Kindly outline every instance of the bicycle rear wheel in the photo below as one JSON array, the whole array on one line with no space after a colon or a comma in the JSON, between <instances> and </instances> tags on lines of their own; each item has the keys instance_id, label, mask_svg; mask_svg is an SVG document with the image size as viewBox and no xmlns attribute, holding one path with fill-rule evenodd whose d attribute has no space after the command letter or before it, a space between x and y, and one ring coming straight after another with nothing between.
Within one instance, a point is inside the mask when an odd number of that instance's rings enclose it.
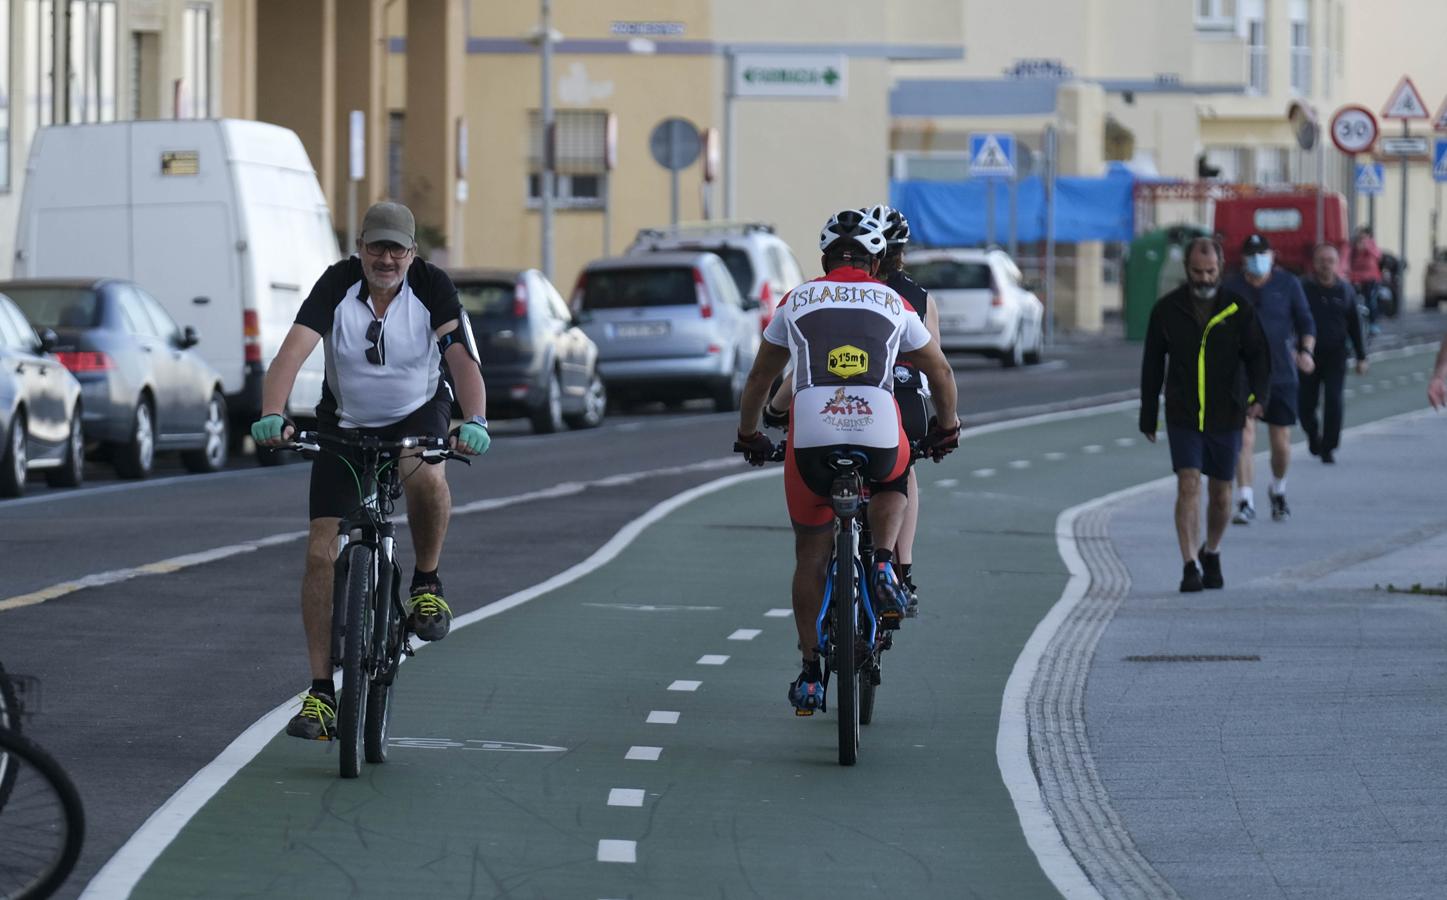
<instances>
[{"instance_id":1,"label":"bicycle rear wheel","mask_svg":"<svg viewBox=\"0 0 1447 900\"><path fill-rule=\"evenodd\" d=\"M0 756L4 758L14 774L12 790L0 812L0 899L16 900L48 897L62 884L75 866L84 838L84 812L78 793L61 766L47 753L12 729L0 728Z\"/></svg>"},{"instance_id":2,"label":"bicycle rear wheel","mask_svg":"<svg viewBox=\"0 0 1447 900\"><path fill-rule=\"evenodd\" d=\"M838 744L840 765L854 765L857 760L859 741L859 678L855 652L856 646L858 591L855 580L855 551L853 523L846 520L840 522L836 530L835 567L835 596L831 602L834 627L834 674L837 681Z\"/></svg>"},{"instance_id":3,"label":"bicycle rear wheel","mask_svg":"<svg viewBox=\"0 0 1447 900\"><path fill-rule=\"evenodd\" d=\"M373 665L365 704L364 749L366 762L376 764L385 763L387 758L387 737L390 718L390 696L393 679L402 654L402 643L405 639L398 596L400 576L393 567L389 567L384 597L379 597L375 617L372 644Z\"/></svg>"},{"instance_id":4,"label":"bicycle rear wheel","mask_svg":"<svg viewBox=\"0 0 1447 900\"><path fill-rule=\"evenodd\" d=\"M871 723L877 684L877 670L871 665L864 668L860 673L859 680L860 690L859 721L861 725L867 725Z\"/></svg>"},{"instance_id":5,"label":"bicycle rear wheel","mask_svg":"<svg viewBox=\"0 0 1447 900\"><path fill-rule=\"evenodd\" d=\"M341 778L355 778L359 776L364 752L364 720L369 678L365 659L371 635L374 548L360 544L351 544L346 549L347 561L346 612L343 626L342 685L337 707L337 739L340 743L339 765Z\"/></svg>"},{"instance_id":6,"label":"bicycle rear wheel","mask_svg":"<svg viewBox=\"0 0 1447 900\"><path fill-rule=\"evenodd\" d=\"M21 729L21 709L12 681L0 665L0 728L7 728L19 735ZM2 808L15 782L15 764L7 757L0 756L0 806Z\"/></svg>"}]
</instances>

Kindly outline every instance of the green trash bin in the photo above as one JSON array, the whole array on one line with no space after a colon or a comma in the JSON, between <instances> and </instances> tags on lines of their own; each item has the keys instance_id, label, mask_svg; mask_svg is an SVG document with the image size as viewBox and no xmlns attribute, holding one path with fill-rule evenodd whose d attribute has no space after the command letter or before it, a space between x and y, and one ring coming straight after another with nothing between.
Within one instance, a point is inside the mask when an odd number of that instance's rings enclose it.
<instances>
[{"instance_id":1,"label":"green trash bin","mask_svg":"<svg viewBox=\"0 0 1447 900\"><path fill-rule=\"evenodd\" d=\"M1211 234L1206 228L1190 224L1179 224L1143 233L1131 243L1123 274L1124 312L1127 340L1137 341L1144 340L1151 311L1156 301L1185 280L1184 248L1193 238Z\"/></svg>"}]
</instances>

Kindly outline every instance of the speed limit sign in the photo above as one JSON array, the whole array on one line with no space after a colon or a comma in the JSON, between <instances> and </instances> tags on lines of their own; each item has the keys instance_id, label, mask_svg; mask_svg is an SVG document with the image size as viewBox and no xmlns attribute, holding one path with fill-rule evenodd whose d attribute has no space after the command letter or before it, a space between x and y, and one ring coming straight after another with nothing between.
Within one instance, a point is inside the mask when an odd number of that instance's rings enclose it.
<instances>
[{"instance_id":1,"label":"speed limit sign","mask_svg":"<svg viewBox=\"0 0 1447 900\"><path fill-rule=\"evenodd\" d=\"M1356 105L1343 106L1336 112L1331 121L1331 135L1334 143L1343 153L1352 154L1366 152L1372 148L1378 135L1378 127L1376 119L1372 112L1364 107Z\"/></svg>"}]
</instances>

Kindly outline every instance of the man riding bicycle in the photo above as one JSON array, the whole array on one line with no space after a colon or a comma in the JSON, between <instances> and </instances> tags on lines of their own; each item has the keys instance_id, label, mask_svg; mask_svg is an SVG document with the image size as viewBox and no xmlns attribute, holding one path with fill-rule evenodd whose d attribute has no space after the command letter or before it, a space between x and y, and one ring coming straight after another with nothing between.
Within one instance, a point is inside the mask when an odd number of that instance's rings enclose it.
<instances>
[{"instance_id":1,"label":"man riding bicycle","mask_svg":"<svg viewBox=\"0 0 1447 900\"><path fill-rule=\"evenodd\" d=\"M760 417L773 380L792 362L793 393L788 451L785 461L786 499L795 534L796 565L792 585L793 608L804 668L789 690L790 703L799 711L821 708L824 694L815 627L833 543L834 514L829 497L833 474L826 464L830 454L842 448L863 452L869 460L865 473L872 495L869 518L876 548L870 588L880 603L884 626L898 628L909 598L893 565L893 553L904 517L911 453L892 392L896 359L906 360L928 375L941 412L919 447L937 461L957 446L960 424L956 411L956 386L951 368L919 317L898 293L875 279L886 248L885 226L872 217L851 208L833 215L821 232L823 276L786 293L768 327L742 395L737 448L751 464L762 465L773 451L772 442L759 432Z\"/></svg>"},{"instance_id":2,"label":"man riding bicycle","mask_svg":"<svg viewBox=\"0 0 1447 900\"><path fill-rule=\"evenodd\" d=\"M324 344L326 374L317 414L321 432L376 435L389 441L407 437L447 437L453 397L441 366L446 360L466 422L453 434L452 449L471 456L485 452L491 443L485 413L485 389L456 288L443 270L416 256L414 215L403 204L384 202L373 205L364 216L355 255L326 269L307 297L264 379L262 416L250 429L259 446L284 447L296 430L283 411L299 369L320 340ZM335 731L336 706L330 650L333 567L337 554L339 520L361 502L347 460L324 453L313 460L309 496L310 525L302 592L302 612L313 682L300 711L287 725L288 736L327 741ZM409 628L425 641L439 640L448 633L452 616L437 571L452 502L442 466L424 465L417 456L402 462L401 471L416 562L407 604Z\"/></svg>"}]
</instances>

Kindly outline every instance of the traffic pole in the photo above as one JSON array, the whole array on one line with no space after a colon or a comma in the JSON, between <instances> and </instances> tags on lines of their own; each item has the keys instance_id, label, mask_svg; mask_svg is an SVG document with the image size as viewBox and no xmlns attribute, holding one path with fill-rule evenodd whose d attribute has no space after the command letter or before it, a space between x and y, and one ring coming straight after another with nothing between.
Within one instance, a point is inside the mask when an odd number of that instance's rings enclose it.
<instances>
[{"instance_id":1,"label":"traffic pole","mask_svg":"<svg viewBox=\"0 0 1447 900\"><path fill-rule=\"evenodd\" d=\"M541 147L542 165L540 175L541 237L541 271L551 280L554 274L554 169L553 146L554 114L551 93L552 67L552 45L551 0L541 0L542 35L541 56Z\"/></svg>"},{"instance_id":2,"label":"traffic pole","mask_svg":"<svg viewBox=\"0 0 1447 900\"><path fill-rule=\"evenodd\" d=\"M1408 226L1408 179L1409 169L1407 155L1402 155L1401 160L1401 195L1399 272L1402 276L1401 281L1404 289L1406 282ZM1402 123L1403 136L1407 138L1410 134L1410 127L1408 121L1404 119ZM1404 304L1404 298L1399 296L1396 300L1396 313L1401 314Z\"/></svg>"}]
</instances>

